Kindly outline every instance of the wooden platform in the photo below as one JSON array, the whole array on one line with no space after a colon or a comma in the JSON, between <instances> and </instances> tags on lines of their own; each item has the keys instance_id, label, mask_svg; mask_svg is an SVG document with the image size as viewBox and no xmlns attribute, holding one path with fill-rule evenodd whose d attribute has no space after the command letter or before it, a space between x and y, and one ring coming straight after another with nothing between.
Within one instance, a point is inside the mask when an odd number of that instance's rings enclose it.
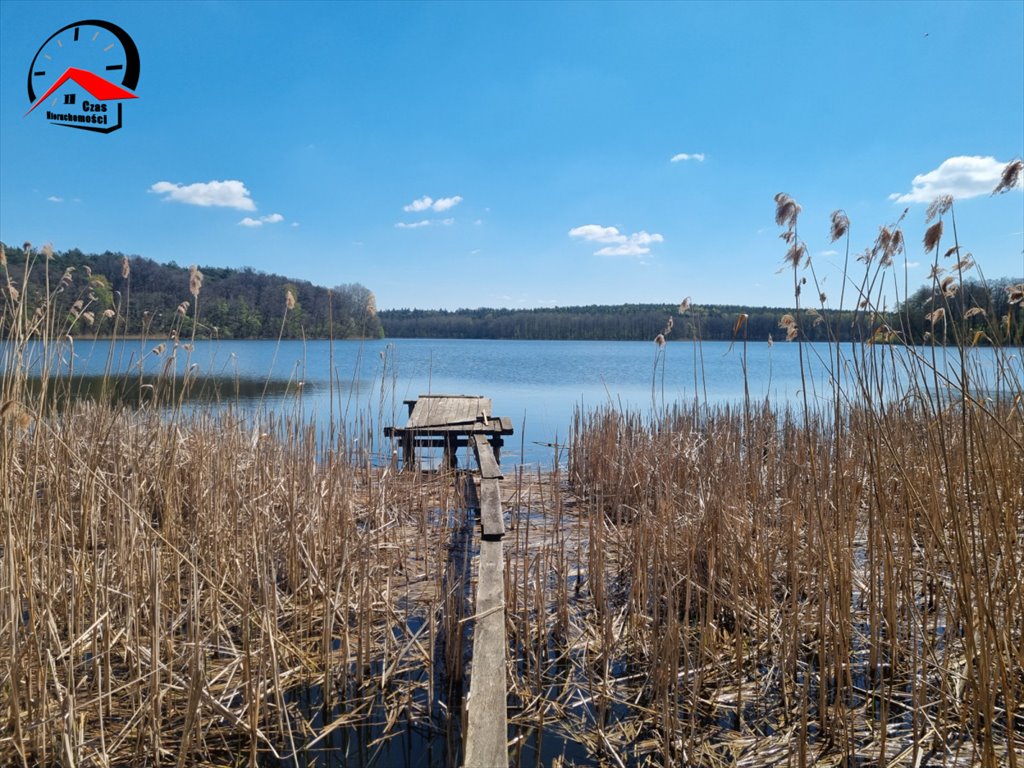
<instances>
[{"instance_id":1,"label":"wooden platform","mask_svg":"<svg viewBox=\"0 0 1024 768\"><path fill-rule=\"evenodd\" d=\"M384 435L401 439L403 466L410 468L415 466L416 448L443 446L446 465L450 467L457 466L457 449L468 446L474 437L483 437L489 442L496 462L500 462L500 450L503 444L503 437L514 433L511 421L508 417L494 417L491 413L492 404L489 398L471 395L428 394L405 402L409 410L409 418L404 426L385 427Z\"/></svg>"},{"instance_id":2,"label":"wooden platform","mask_svg":"<svg viewBox=\"0 0 1024 768\"><path fill-rule=\"evenodd\" d=\"M508 644L505 629L504 559L503 550L504 523L500 486L501 472L487 439L482 434L475 434L473 446L480 472L480 492L477 496L481 523L481 537L478 560L474 631L469 693L466 704L465 758L462 768L492 768L508 766L506 660Z\"/></svg>"},{"instance_id":3,"label":"wooden platform","mask_svg":"<svg viewBox=\"0 0 1024 768\"><path fill-rule=\"evenodd\" d=\"M510 418L492 416L490 398L467 395L431 395L405 401L409 411L407 423L401 427L385 427L385 436L401 439L404 468L416 467L416 448L443 445L446 466L456 467L458 448L471 445L479 468L479 494L472 476L466 476L468 506L480 513L481 529L477 572L473 643L469 692L465 702L466 723L464 768L508 768L506 661L508 642L505 632L506 617L505 613L503 537L505 533L500 482L503 476L500 466L500 451L504 436L514 434Z\"/></svg>"},{"instance_id":4,"label":"wooden platform","mask_svg":"<svg viewBox=\"0 0 1024 768\"><path fill-rule=\"evenodd\" d=\"M475 621L469 692L466 704L465 758L462 768L504 768L508 767L507 726L506 654L508 643L505 630L505 609L503 563L503 542L499 540L483 540L480 545Z\"/></svg>"}]
</instances>

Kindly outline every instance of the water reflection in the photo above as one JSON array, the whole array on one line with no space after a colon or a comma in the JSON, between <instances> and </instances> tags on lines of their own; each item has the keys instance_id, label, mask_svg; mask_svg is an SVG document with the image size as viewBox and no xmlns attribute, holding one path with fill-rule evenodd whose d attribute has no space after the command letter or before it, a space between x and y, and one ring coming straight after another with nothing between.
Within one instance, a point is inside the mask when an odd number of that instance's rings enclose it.
<instances>
[{"instance_id":1,"label":"water reflection","mask_svg":"<svg viewBox=\"0 0 1024 768\"><path fill-rule=\"evenodd\" d=\"M428 393L483 395L492 398L494 415L510 417L516 430L503 455L505 462L550 465L556 456L553 446L565 444L574 410L606 406L644 411L697 401L711 405L728 405L745 402L801 406L805 394L811 407L834 404L836 380L841 381L845 405L865 396L858 384L869 384L873 398L899 396L911 377L940 389L956 385L961 374L959 349L843 346L838 364L835 346L804 343L802 371L798 344L669 343L659 357L650 342L598 342L399 339L358 341L197 341L194 345L153 341L81 341L51 344L45 355L40 346L28 347L19 366L81 380L76 389L91 397L108 397L103 375L118 381L112 392L124 402L181 402L189 406L254 405L316 420L321 430L343 427L381 458L391 455L380 434L382 426L404 423L407 411L403 401ZM998 395L998 376L1021 378L1020 350L967 349L974 393L985 389ZM0 342L0 368L11 364L10 351ZM933 361L939 376L925 375ZM184 378L195 382L182 388Z\"/></svg>"}]
</instances>

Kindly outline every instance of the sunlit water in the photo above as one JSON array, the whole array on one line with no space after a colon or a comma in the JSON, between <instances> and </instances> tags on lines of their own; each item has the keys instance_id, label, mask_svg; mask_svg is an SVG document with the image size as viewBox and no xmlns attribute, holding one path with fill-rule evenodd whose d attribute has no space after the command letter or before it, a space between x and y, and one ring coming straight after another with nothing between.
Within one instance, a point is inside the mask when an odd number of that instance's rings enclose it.
<instances>
[{"instance_id":1,"label":"sunlit water","mask_svg":"<svg viewBox=\"0 0 1024 768\"><path fill-rule=\"evenodd\" d=\"M114 379L147 382L172 372L197 376L186 409L238 408L256 421L264 412L315 419L325 437L332 423L349 425L349 438L367 441L382 462L393 450L381 435L383 425L404 423L407 411L403 401L428 393L482 395L492 398L494 414L511 418L517 431L503 450L502 461L547 465L565 456L555 448L566 440L574 410L611 406L645 412L695 401L716 405L768 402L803 407L804 393L811 407L831 405L836 391L834 372L838 371L842 392L851 399L859 398L857 381L877 381L881 397L907 397L908 370L917 370L917 380L947 396L942 378L956 382L960 374L960 353L953 349L904 349L892 347L843 347L844 363L834 365L835 349L825 345L768 344L672 343L660 352L653 343L402 339L393 341L310 341L200 341L191 350L150 342L78 342L51 349L50 370L81 382L112 372ZM384 739L383 716L371 723L336 730L292 759L281 761L266 756L261 765L337 766L341 768L432 768L450 765L459 754L459 736L399 723L394 738ZM522 764L550 765L559 756L579 765L596 765L582 744L560 734L511 730L509 735L524 738ZM998 396L999 370L1019 388L1022 377L1019 351L971 350L968 367L978 378L971 390ZM319 728L341 711L324 712L321 690L315 688L290 690L286 695ZM39 346L30 350L31 366L37 373L43 365ZM10 364L9 349L0 344L0 367ZM927 368L934 358L939 376ZM396 633L416 631L414 623ZM587 716L585 704L577 715Z\"/></svg>"},{"instance_id":2,"label":"sunlit water","mask_svg":"<svg viewBox=\"0 0 1024 768\"><path fill-rule=\"evenodd\" d=\"M51 367L80 376L100 375L109 367L113 372L151 376L175 368L180 375L190 368L204 384L193 389L192 407L222 407L226 403L316 418L325 435L331 422L363 425L349 433L372 443L376 455L390 455L390 448L379 434L383 425L404 423L407 411L403 401L426 393L483 395L493 399L493 415L510 417L517 433L507 441L502 461L549 464L555 457L555 445L566 441L574 407L593 408L604 405L643 410L698 400L711 405L769 401L777 405L802 404L805 381L810 404L830 402L833 396L832 373L835 350L824 344L803 345L804 374L801 378L800 346L792 343L733 345L723 342L672 342L661 352L650 342L466 340L401 339L365 341L197 341L193 350L166 345L160 354L154 354L159 342L78 341L61 345ZM929 362L934 351L926 348L910 351L895 347L845 347L840 372L845 393L855 398L849 359L868 359L905 380L906 362L914 354ZM990 378L998 356L989 348L970 351L972 366ZM939 369L956 379L960 365L956 349L937 349ZM1000 357L1020 382L1019 349Z\"/></svg>"}]
</instances>

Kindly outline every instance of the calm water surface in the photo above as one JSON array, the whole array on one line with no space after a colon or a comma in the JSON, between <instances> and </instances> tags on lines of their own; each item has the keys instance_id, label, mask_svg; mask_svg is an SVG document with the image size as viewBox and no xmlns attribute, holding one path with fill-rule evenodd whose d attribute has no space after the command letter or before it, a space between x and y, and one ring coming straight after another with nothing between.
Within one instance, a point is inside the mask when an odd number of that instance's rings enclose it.
<instances>
[{"instance_id":1,"label":"calm water surface","mask_svg":"<svg viewBox=\"0 0 1024 768\"><path fill-rule=\"evenodd\" d=\"M745 382L752 400L795 404L802 400L798 344L749 344L745 349L722 342L671 342L659 358L653 342L547 341L402 339L365 341L198 341L190 352L179 348L171 365L181 373L191 366L202 376L215 376L221 383L221 399L278 410L297 409L324 425L331 420L371 419L376 430L385 424L404 424L406 409L402 401L427 393L484 395L492 398L494 415L511 417L517 434L506 443L504 460L551 463L554 443L565 441L574 407L592 408L607 404L644 410L674 402L743 403ZM102 374L108 365L116 372L138 372L140 365L149 376L167 367L170 347L155 355L156 342L78 342L64 346L54 367L80 375ZM831 398L827 345L804 344L808 395L813 401ZM987 369L994 367L992 350L976 350L971 353ZM879 360L908 352L881 347L867 352ZM956 350L938 351L949 366L956 366ZM1019 380L1019 354L1013 355ZM919 350L930 359L931 350Z\"/></svg>"}]
</instances>

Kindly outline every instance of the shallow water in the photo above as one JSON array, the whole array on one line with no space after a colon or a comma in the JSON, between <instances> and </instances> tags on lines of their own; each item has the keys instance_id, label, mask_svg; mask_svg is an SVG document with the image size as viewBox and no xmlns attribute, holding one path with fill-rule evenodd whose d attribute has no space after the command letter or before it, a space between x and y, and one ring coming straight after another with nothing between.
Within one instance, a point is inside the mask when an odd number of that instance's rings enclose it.
<instances>
[{"instance_id":1,"label":"shallow water","mask_svg":"<svg viewBox=\"0 0 1024 768\"><path fill-rule=\"evenodd\" d=\"M30 368L90 377L102 376L107 371L131 377L192 376L195 380L193 404L240 406L316 418L326 434L330 423L346 425L349 435L370 443L379 456L391 455L379 434L383 425L404 423L407 411L403 401L428 393L484 395L492 398L494 415L510 417L516 430L503 451L504 462L550 465L557 458L554 446L566 442L574 409L604 406L649 410L697 400L714 405L769 401L778 406L802 404L804 385L810 405L831 403L835 350L824 344L803 344L804 374L802 378L798 344L669 343L660 354L652 342L398 339L362 341L299 341L229 340L197 341L192 349L158 341L82 341L53 345L49 361L43 362L40 347L29 348ZM850 367L853 359L877 372L882 396L899 396L908 366L932 361L930 348L845 347L838 376L846 393L858 398ZM979 389L992 389L998 353L987 347L970 351L970 368L986 377ZM938 348L935 352L938 371L955 380L960 376L958 350ZM998 361L1021 377L1020 350L1011 350ZM0 368L9 365L8 350L0 343Z\"/></svg>"}]
</instances>

